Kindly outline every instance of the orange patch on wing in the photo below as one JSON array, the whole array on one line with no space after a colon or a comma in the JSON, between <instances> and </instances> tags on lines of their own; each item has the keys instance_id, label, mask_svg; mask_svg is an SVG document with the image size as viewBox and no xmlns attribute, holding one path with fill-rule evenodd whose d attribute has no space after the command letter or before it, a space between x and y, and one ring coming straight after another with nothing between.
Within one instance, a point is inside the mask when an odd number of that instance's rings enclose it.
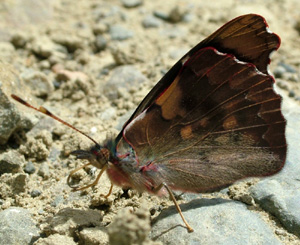
<instances>
[{"instance_id":1,"label":"orange patch on wing","mask_svg":"<svg viewBox=\"0 0 300 245\"><path fill-rule=\"evenodd\" d=\"M193 137L193 132L192 127L193 126L189 125L184 127L180 130L181 137L185 140L185 139L189 139L189 138Z\"/></svg>"},{"instance_id":2,"label":"orange patch on wing","mask_svg":"<svg viewBox=\"0 0 300 245\"><path fill-rule=\"evenodd\" d=\"M232 111L235 107L236 109L237 103L236 101L235 101L229 101L227 102L223 105L225 110Z\"/></svg>"},{"instance_id":3,"label":"orange patch on wing","mask_svg":"<svg viewBox=\"0 0 300 245\"><path fill-rule=\"evenodd\" d=\"M187 112L183 109L182 109L180 104L182 99L182 92L179 86L178 85L180 78L178 75L166 91L156 100L156 104L160 106L161 108L162 113L162 117L167 120L170 120L174 118L178 115L182 117Z\"/></svg>"},{"instance_id":4,"label":"orange patch on wing","mask_svg":"<svg viewBox=\"0 0 300 245\"><path fill-rule=\"evenodd\" d=\"M231 116L226 119L225 120L223 123L223 127L225 130L232 129L237 128L235 127L239 124L238 123L235 116Z\"/></svg>"},{"instance_id":5,"label":"orange patch on wing","mask_svg":"<svg viewBox=\"0 0 300 245\"><path fill-rule=\"evenodd\" d=\"M209 121L207 117L205 117L201 119L197 124L198 124L202 127L204 128L207 127L208 123L209 125Z\"/></svg>"}]
</instances>

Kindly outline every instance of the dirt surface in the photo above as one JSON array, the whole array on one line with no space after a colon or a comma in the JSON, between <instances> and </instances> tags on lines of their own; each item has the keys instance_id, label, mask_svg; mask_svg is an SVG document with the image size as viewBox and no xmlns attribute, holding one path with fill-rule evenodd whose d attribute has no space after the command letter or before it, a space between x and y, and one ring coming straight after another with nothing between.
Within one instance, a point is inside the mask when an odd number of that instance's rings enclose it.
<instances>
[{"instance_id":1,"label":"dirt surface","mask_svg":"<svg viewBox=\"0 0 300 245\"><path fill-rule=\"evenodd\" d=\"M114 1L91 0L79 1L67 0L41 1L37 7L35 1L6 1L0 4L0 36L1 64L6 67L5 71L20 77L19 85L14 79L2 81L2 89L8 95L13 92L36 106L42 105L61 118L89 135L99 142L116 135L123 124L146 94L170 67L186 52L204 38L232 18L248 13L256 13L265 17L272 31L278 34L282 41L281 48L272 57L272 63L269 68L275 74L279 92L292 98L296 103L300 103L300 87L299 83L300 65L300 12L298 0L258 1L235 0L229 1L184 1L170 0L166 3L161 1L132 1L140 4L133 7L124 6L124 1ZM85 228L103 226L103 231L97 230L89 233L104 234L103 240L108 241L106 227L112 222L119 210L125 209L124 215L130 220L129 214L141 208L144 201L153 218L166 206L173 205L171 201L146 194L139 194L133 190L124 190L115 186L112 193L107 199L103 195L108 193L110 186L107 176L102 176L98 185L81 192L73 192L65 182L70 171L82 165L82 161L68 155L72 150L89 148L93 144L85 137L63 125L36 112L16 103L17 108L22 114L22 119L28 127L34 126L28 133L24 128L14 133L7 144L2 145L0 153L10 152L19 158L20 168L14 173L3 174L0 178L1 196L0 211L13 206L23 207L31 212L36 223L46 238L53 233L60 242L63 236L73 237L75 241L93 240ZM88 168L75 173L73 183L85 184L89 182L94 169ZM239 199L250 205L254 201L241 191L237 186L240 191L231 190L229 194L218 194L224 198ZM294 236L285 232L283 236L290 236L286 244L299 244L300 240ZM137 74L127 67L123 75L121 70L115 70L122 65L133 66ZM60 222L59 217L72 217L78 217L77 221ZM36 170L31 173L24 170L28 163ZM148 234L150 228L142 224L141 233ZM145 236L140 234L131 241L137 242ZM121 79L129 79L128 86L122 85ZM80 210L90 210L88 214L80 215ZM116 37L112 32L112 26L116 26ZM111 78L121 73L120 80ZM126 29L125 35L119 27Z\"/></svg>"}]
</instances>

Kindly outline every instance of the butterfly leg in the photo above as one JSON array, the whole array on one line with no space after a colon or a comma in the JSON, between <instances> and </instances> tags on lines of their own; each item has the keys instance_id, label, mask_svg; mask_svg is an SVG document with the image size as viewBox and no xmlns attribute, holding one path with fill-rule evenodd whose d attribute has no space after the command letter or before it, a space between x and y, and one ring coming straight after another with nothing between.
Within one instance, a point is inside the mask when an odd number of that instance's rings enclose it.
<instances>
[{"instance_id":1,"label":"butterfly leg","mask_svg":"<svg viewBox=\"0 0 300 245\"><path fill-rule=\"evenodd\" d=\"M107 198L111 195L113 188L114 185L111 183L111 184L108 194L102 196L105 198Z\"/></svg>"},{"instance_id":2,"label":"butterfly leg","mask_svg":"<svg viewBox=\"0 0 300 245\"><path fill-rule=\"evenodd\" d=\"M182 212L180 207L177 202L174 196L174 195L171 190L166 184L167 183L161 183L161 184L153 189L153 192L156 193L162 188L165 187L169 194L171 198L174 203L177 210L186 226L186 227L188 230L188 232L193 232L194 230L188 223L185 219Z\"/></svg>"},{"instance_id":3,"label":"butterfly leg","mask_svg":"<svg viewBox=\"0 0 300 245\"><path fill-rule=\"evenodd\" d=\"M77 168L71 171L67 179L67 183L69 186L70 187L73 189L77 188L74 186L72 186L72 184L70 182L71 179L74 174L81 169L86 167L87 166L92 164L90 163L86 163L88 164L84 164L84 165Z\"/></svg>"},{"instance_id":4,"label":"butterfly leg","mask_svg":"<svg viewBox=\"0 0 300 245\"><path fill-rule=\"evenodd\" d=\"M106 169L107 168L106 166L102 168L100 172L95 180L95 181L88 185L82 187L74 186L71 185L70 180L72 176L76 172L85 167L89 165L91 165L91 163L88 163L72 171L71 172L68 177L67 180L67 184L71 187L73 191L76 191L83 190L96 185L98 182L101 176Z\"/></svg>"}]
</instances>

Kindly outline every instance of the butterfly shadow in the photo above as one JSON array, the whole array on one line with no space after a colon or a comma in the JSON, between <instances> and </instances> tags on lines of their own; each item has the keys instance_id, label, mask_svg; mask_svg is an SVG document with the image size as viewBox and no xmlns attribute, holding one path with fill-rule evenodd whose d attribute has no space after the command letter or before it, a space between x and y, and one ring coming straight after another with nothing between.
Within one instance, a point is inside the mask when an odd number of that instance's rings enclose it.
<instances>
[{"instance_id":1,"label":"butterfly shadow","mask_svg":"<svg viewBox=\"0 0 300 245\"><path fill-rule=\"evenodd\" d=\"M191 201L187 203L181 204L179 204L184 216L184 212L189 210L198 209L202 207L206 207L218 205L232 202L232 200L228 200L220 198L207 199L205 198L199 198ZM173 215L179 215L174 205L171 206L165 209L156 217L152 220L151 225L152 226L160 220L164 219ZM177 224L177 225L171 227L166 230L161 230L160 234L156 235L158 236L153 237L153 241L157 239L164 234L174 229L179 226L184 228L185 230L186 228L185 226L181 224Z\"/></svg>"}]
</instances>

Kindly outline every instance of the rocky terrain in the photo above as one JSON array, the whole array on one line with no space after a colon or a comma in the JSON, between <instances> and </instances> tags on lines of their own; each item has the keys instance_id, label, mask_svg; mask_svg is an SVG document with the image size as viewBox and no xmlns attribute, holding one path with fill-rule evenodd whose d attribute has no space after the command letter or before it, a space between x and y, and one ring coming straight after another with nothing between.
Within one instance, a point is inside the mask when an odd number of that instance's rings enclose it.
<instances>
[{"instance_id":1,"label":"rocky terrain","mask_svg":"<svg viewBox=\"0 0 300 245\"><path fill-rule=\"evenodd\" d=\"M0 6L0 244L251 244L300 244L300 155L299 151L300 125L300 12L298 0L246 0L188 1L170 0L166 2L139 0L51 0L3 0ZM114 137L147 93L175 62L191 48L222 25L233 18L246 13L255 13L264 16L273 32L277 33L282 41L280 49L272 55L272 62L269 68L276 78L275 90L283 96L282 110L287 122L288 159L285 168L277 175L262 180L254 179L244 180L220 192L209 194L178 194L177 198L184 212L185 217L196 231L188 234L171 200L116 187L108 198L102 196L108 193L110 186L107 176L102 176L98 185L80 192L73 192L66 182L68 173L84 163L69 154L72 150L89 148L93 144L85 137L56 121L17 103L9 97L12 92L38 107L42 105L61 118L91 136L98 142L102 142L108 137ZM74 174L74 181L83 184L89 183L96 173L92 167Z\"/></svg>"}]
</instances>

